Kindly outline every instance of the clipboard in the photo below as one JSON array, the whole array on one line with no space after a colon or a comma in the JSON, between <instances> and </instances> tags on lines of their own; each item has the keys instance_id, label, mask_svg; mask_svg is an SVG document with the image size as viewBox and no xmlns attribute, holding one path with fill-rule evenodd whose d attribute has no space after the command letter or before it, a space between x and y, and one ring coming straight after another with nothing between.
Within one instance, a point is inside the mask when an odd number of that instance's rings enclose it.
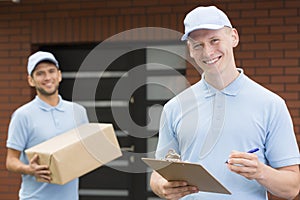
<instances>
[{"instance_id":1,"label":"clipboard","mask_svg":"<svg viewBox=\"0 0 300 200\"><path fill-rule=\"evenodd\" d=\"M177 162L164 160L160 160L149 158L141 158L145 163L162 176L169 181L182 180L187 181L188 185L192 185L197 186L200 191L204 192L208 192L226 194L231 194L231 192L224 186L211 174L201 165L193 163L183 162Z\"/></svg>"}]
</instances>

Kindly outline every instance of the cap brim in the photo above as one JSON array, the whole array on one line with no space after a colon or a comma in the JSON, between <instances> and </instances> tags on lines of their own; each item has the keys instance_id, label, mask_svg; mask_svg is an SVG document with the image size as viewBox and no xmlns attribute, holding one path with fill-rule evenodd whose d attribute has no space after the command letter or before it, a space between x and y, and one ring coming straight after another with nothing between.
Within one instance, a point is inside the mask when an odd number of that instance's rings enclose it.
<instances>
[{"instance_id":1,"label":"cap brim","mask_svg":"<svg viewBox=\"0 0 300 200\"><path fill-rule=\"evenodd\" d=\"M58 67L58 65L57 61L50 58L44 58L46 59L42 59L38 61L37 61L34 67L35 68L39 63L44 62L50 62L54 64L54 65Z\"/></svg>"},{"instance_id":2,"label":"cap brim","mask_svg":"<svg viewBox=\"0 0 300 200\"><path fill-rule=\"evenodd\" d=\"M188 39L190 33L196 30L202 29L217 30L222 28L225 27L221 25L209 24L203 24L199 26L196 26L186 32L181 38L182 41L184 41Z\"/></svg>"},{"instance_id":3,"label":"cap brim","mask_svg":"<svg viewBox=\"0 0 300 200\"><path fill-rule=\"evenodd\" d=\"M42 62L48 62L52 63L58 68L59 68L58 63L56 60L49 58L44 58L42 59L41 59L37 61L36 62L32 68L32 69L28 71L28 74L31 75L39 63L40 64Z\"/></svg>"}]
</instances>

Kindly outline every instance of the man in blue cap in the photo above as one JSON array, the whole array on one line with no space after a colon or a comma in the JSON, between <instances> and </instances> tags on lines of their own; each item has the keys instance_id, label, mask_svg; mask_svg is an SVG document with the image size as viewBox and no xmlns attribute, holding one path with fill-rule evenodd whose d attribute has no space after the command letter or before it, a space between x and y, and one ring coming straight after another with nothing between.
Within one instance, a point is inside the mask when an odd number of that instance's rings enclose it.
<instances>
[{"instance_id":1,"label":"man in blue cap","mask_svg":"<svg viewBox=\"0 0 300 200\"><path fill-rule=\"evenodd\" d=\"M300 186L300 177L299 172L300 156L291 118L284 100L274 93L256 83L244 74L243 70L236 67L233 50L239 43L239 36L237 30L233 28L226 14L214 6L196 8L187 14L184 21L185 32L181 40L186 40L190 54L197 64L203 71L202 77L200 81L172 99L164 107L160 121L159 138L156 154L156 159L163 159L170 149L174 149L181 157L185 161L202 164L209 171L232 193L232 195L203 192L197 187L190 185L185 181L168 181L154 171L151 176L150 185L153 191L162 198L172 199L227 200L225 199L236 200L247 199L266 200L268 191L276 196L287 199L293 199L298 194Z\"/></svg>"},{"instance_id":2,"label":"man in blue cap","mask_svg":"<svg viewBox=\"0 0 300 200\"><path fill-rule=\"evenodd\" d=\"M28 60L27 70L28 74L28 82L30 86L35 88L37 95L33 100L17 109L13 114L9 126L7 144L7 156L6 165L8 170L22 175L22 181L19 196L19 200L56 200L60 199L67 200L74 200L78 199L78 179L73 180L63 185L51 184L51 173L48 166L38 164L39 157L36 155L29 161L26 155L25 150L49 139L55 136L77 127L84 123L88 123L88 118L85 108L75 103L63 100L58 91L59 84L62 79L62 77L58 62L52 53L40 51L30 56ZM42 179L45 182L37 182L36 178Z\"/></svg>"}]
</instances>

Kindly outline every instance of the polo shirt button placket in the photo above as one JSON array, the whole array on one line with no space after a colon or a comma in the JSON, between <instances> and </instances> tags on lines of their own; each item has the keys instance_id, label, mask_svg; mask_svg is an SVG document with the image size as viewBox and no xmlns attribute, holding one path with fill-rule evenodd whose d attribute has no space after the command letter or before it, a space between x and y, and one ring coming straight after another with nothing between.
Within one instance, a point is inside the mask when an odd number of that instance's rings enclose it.
<instances>
[{"instance_id":1,"label":"polo shirt button placket","mask_svg":"<svg viewBox=\"0 0 300 200\"><path fill-rule=\"evenodd\" d=\"M51 113L52 117L55 127L57 127L58 129L60 122L59 121L55 116L55 110L53 110L55 109L51 110Z\"/></svg>"},{"instance_id":2,"label":"polo shirt button placket","mask_svg":"<svg viewBox=\"0 0 300 200\"><path fill-rule=\"evenodd\" d=\"M224 116L225 112L224 114L225 98L221 92L217 92L215 98L215 111L214 113L216 118L214 118L218 121L221 121Z\"/></svg>"}]
</instances>

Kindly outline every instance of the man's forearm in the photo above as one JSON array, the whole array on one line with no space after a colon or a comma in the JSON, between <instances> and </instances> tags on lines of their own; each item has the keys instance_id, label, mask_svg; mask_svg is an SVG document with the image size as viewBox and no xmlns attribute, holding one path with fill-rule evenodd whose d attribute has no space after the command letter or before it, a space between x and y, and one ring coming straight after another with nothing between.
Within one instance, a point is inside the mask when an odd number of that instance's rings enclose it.
<instances>
[{"instance_id":1,"label":"man's forearm","mask_svg":"<svg viewBox=\"0 0 300 200\"><path fill-rule=\"evenodd\" d=\"M296 197L299 192L300 186L300 182L299 167L298 165L294 166L284 167L279 169L275 169L269 166L265 165L264 164L263 171L261 177L257 178L256 180L262 185L267 188L267 190L276 196L287 199L292 199Z\"/></svg>"},{"instance_id":2,"label":"man's forearm","mask_svg":"<svg viewBox=\"0 0 300 200\"><path fill-rule=\"evenodd\" d=\"M23 174L31 174L29 175L33 174L31 173L29 165L27 165L23 163L18 159L14 158L9 159L11 160L7 160L7 162L6 166L7 170L11 171L12 172Z\"/></svg>"},{"instance_id":3,"label":"man's forearm","mask_svg":"<svg viewBox=\"0 0 300 200\"><path fill-rule=\"evenodd\" d=\"M155 194L161 198L163 198L162 196L159 192L158 187L158 182L160 177L161 176L156 173L158 172L153 171L151 175L150 184L150 186L152 190Z\"/></svg>"}]
</instances>

